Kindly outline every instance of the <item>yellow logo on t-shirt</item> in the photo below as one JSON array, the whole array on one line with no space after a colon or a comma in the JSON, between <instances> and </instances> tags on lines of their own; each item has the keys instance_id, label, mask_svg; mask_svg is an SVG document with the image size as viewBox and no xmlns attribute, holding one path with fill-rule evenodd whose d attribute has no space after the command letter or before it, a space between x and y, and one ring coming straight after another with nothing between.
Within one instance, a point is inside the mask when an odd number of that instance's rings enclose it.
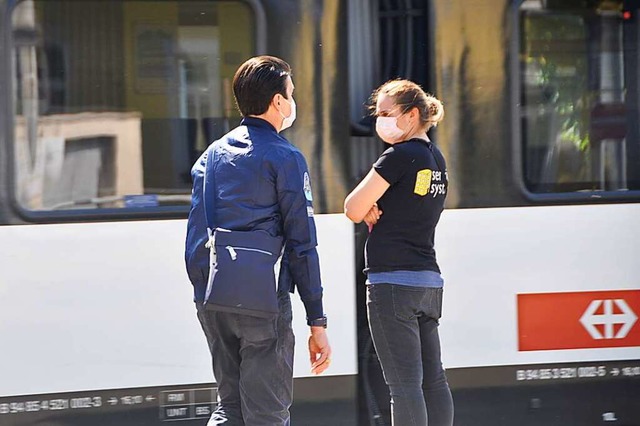
<instances>
[{"instance_id":1,"label":"yellow logo on t-shirt","mask_svg":"<svg viewBox=\"0 0 640 426\"><path fill-rule=\"evenodd\" d=\"M414 193L421 196L428 194L431 182L432 175L432 171L429 169L424 169L417 172L416 179L416 185L415 183Z\"/></svg>"}]
</instances>

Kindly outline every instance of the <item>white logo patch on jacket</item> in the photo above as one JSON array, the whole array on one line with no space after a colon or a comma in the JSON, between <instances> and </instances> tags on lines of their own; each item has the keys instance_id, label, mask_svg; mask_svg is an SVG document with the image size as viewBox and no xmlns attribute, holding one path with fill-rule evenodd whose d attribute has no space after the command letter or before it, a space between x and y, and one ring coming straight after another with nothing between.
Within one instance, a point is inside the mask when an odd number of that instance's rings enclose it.
<instances>
[{"instance_id":1,"label":"white logo patch on jacket","mask_svg":"<svg viewBox=\"0 0 640 426\"><path fill-rule=\"evenodd\" d=\"M308 201L312 201L312 192L310 182L310 178L308 172L304 172L303 179L303 188L305 196L305 197Z\"/></svg>"}]
</instances>

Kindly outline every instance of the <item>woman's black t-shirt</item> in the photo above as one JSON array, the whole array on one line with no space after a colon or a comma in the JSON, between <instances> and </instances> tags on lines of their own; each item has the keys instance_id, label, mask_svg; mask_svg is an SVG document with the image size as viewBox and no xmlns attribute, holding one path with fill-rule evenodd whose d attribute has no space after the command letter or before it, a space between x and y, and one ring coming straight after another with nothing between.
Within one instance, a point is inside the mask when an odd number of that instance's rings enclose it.
<instances>
[{"instance_id":1,"label":"woman's black t-shirt","mask_svg":"<svg viewBox=\"0 0 640 426\"><path fill-rule=\"evenodd\" d=\"M377 173L391 185L378 201L378 207L384 212L372 230L365 246L366 267L365 272L383 272L401 270L419 271L426 270L440 272L436 259L434 244L435 228L443 211L448 185L445 159L437 147L430 142L417 138L395 144L384 152L373 166Z\"/></svg>"}]
</instances>

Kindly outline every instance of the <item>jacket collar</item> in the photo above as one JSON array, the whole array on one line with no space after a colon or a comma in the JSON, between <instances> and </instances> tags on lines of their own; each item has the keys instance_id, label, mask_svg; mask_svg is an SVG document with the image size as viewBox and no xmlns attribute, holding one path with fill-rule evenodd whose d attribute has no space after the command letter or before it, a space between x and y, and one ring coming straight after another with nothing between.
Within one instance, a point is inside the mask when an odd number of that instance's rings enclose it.
<instances>
[{"instance_id":1,"label":"jacket collar","mask_svg":"<svg viewBox=\"0 0 640 426\"><path fill-rule=\"evenodd\" d=\"M253 127L258 127L270 130L277 133L275 128L270 123L263 119L255 117L244 117L241 122L241 126L242 125Z\"/></svg>"}]
</instances>

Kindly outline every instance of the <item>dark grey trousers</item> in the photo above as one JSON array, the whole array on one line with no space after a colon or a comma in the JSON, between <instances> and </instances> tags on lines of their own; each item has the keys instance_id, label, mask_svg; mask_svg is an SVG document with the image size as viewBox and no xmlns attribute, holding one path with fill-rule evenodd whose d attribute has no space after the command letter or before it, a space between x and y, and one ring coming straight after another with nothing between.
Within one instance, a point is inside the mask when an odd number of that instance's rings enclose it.
<instances>
[{"instance_id":1,"label":"dark grey trousers","mask_svg":"<svg viewBox=\"0 0 640 426\"><path fill-rule=\"evenodd\" d=\"M289 409L292 403L294 337L291 325L292 313L290 297L288 292L279 292L278 296L280 313L276 318L268 319L239 314L208 310L198 305L198 317L206 336L212 356L213 369L218 388L218 405L207 426L221 425L228 426L290 426Z\"/></svg>"},{"instance_id":2,"label":"dark grey trousers","mask_svg":"<svg viewBox=\"0 0 640 426\"><path fill-rule=\"evenodd\" d=\"M445 373L441 361L441 353L438 329L438 320L441 316L442 288L420 288L388 284L368 285L368 297L367 304L370 328L375 348L380 361L384 377L390 391L392 415L392 425L397 426L451 426L453 422L453 402Z\"/></svg>"}]
</instances>

